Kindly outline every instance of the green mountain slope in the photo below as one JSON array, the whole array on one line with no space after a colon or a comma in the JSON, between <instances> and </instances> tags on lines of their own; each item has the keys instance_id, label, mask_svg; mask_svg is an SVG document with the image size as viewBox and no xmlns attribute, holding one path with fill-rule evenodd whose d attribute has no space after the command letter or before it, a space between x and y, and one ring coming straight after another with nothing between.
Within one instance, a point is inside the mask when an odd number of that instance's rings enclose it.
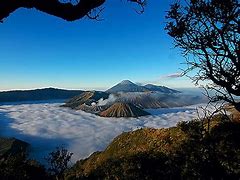
<instances>
[{"instance_id":1,"label":"green mountain slope","mask_svg":"<svg viewBox=\"0 0 240 180\"><path fill-rule=\"evenodd\" d=\"M29 145L29 144L23 141L13 138L5 138L1 137L0 140L0 157L3 156L10 154L14 154L13 155L20 152L25 152L27 148Z\"/></svg>"},{"instance_id":2,"label":"green mountain slope","mask_svg":"<svg viewBox=\"0 0 240 180\"><path fill-rule=\"evenodd\" d=\"M78 161L66 174L65 178L68 179L150 179L240 179L240 144L239 140L240 134L240 124L227 121L223 117L217 116L212 121L209 132L202 131L202 121L196 121L184 122L175 127L164 129L140 129L132 132L124 133L114 139L112 143L102 152L93 153L88 159Z\"/></svg>"}]
</instances>

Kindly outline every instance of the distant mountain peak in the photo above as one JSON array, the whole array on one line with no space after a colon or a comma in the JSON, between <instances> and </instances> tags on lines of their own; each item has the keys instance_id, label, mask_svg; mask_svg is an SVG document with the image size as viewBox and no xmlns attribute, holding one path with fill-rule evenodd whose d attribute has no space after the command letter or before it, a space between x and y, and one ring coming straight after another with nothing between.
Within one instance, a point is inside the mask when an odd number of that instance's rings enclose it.
<instances>
[{"instance_id":1,"label":"distant mountain peak","mask_svg":"<svg viewBox=\"0 0 240 180\"><path fill-rule=\"evenodd\" d=\"M145 86L138 85L134 83L129 80L124 80L122 81L106 91L106 92L110 93L127 92L147 92L152 91L166 93L179 93L179 91L172 89L169 88L164 86L159 86L151 84L143 85Z\"/></svg>"},{"instance_id":2,"label":"distant mountain peak","mask_svg":"<svg viewBox=\"0 0 240 180\"><path fill-rule=\"evenodd\" d=\"M126 92L144 92L149 90L144 87L140 86L139 86L128 80L124 80L122 81L116 85L106 91L106 92L111 93Z\"/></svg>"},{"instance_id":3,"label":"distant mountain peak","mask_svg":"<svg viewBox=\"0 0 240 180\"><path fill-rule=\"evenodd\" d=\"M119 83L121 84L135 84L129 80L124 80Z\"/></svg>"}]
</instances>

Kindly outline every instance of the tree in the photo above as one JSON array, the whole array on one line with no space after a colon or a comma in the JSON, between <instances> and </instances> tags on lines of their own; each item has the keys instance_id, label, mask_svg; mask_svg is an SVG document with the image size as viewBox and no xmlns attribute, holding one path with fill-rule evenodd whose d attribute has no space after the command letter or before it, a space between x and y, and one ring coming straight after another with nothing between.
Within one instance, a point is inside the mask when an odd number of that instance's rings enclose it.
<instances>
[{"instance_id":1,"label":"tree","mask_svg":"<svg viewBox=\"0 0 240 180\"><path fill-rule=\"evenodd\" d=\"M44 167L34 160L29 160L27 156L26 152L16 152L18 153L10 154L5 154L0 157L0 176L2 180L7 180L12 179L10 180L28 179L32 179L36 180L41 179L46 179L44 180L50 179Z\"/></svg>"},{"instance_id":2,"label":"tree","mask_svg":"<svg viewBox=\"0 0 240 180\"><path fill-rule=\"evenodd\" d=\"M171 7L167 14L167 24L165 28L170 36L174 39L175 46L181 49L184 57L186 57L188 67L185 73L188 73L194 71L195 74L192 78L197 85L200 81L208 81L207 89L214 92L214 95L211 95L210 101L214 101L224 100L234 105L239 112L240 110L240 103L235 100L234 96L240 97L240 35L239 4L238 0L185 0L182 2L179 1L171 5Z\"/></svg>"},{"instance_id":3,"label":"tree","mask_svg":"<svg viewBox=\"0 0 240 180\"><path fill-rule=\"evenodd\" d=\"M46 159L49 165L49 170L50 174L51 174L57 178L55 179L63 179L64 173L69 167L69 163L73 154L74 153L69 152L68 150L63 148L64 147L58 147L56 150L50 153L49 154L47 158L46 156Z\"/></svg>"},{"instance_id":4,"label":"tree","mask_svg":"<svg viewBox=\"0 0 240 180\"><path fill-rule=\"evenodd\" d=\"M91 19L98 19L101 12L102 12L103 8L96 10L96 8L98 8L104 4L105 0L67 0L67 2L62 0L1 0L0 3L0 21L3 22L4 18L6 18L12 13L18 9L21 8L25 8L30 9L34 8L42 12L61 18L68 21L72 21L80 19L86 16L90 18ZM146 0L127 0L127 1L135 3L139 5L143 8L146 2ZM142 9L141 12L143 11Z\"/></svg>"}]
</instances>

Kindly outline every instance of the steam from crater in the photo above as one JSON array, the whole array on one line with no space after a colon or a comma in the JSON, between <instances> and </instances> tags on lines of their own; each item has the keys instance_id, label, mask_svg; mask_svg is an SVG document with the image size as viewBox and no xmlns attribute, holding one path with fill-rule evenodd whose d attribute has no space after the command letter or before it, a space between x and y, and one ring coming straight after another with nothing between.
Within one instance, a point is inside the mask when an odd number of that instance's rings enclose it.
<instances>
[{"instance_id":1,"label":"steam from crater","mask_svg":"<svg viewBox=\"0 0 240 180\"><path fill-rule=\"evenodd\" d=\"M98 100L97 106L104 106L105 105L114 103L117 99L117 98L114 94L110 94L108 98L109 99L104 99L102 98Z\"/></svg>"}]
</instances>

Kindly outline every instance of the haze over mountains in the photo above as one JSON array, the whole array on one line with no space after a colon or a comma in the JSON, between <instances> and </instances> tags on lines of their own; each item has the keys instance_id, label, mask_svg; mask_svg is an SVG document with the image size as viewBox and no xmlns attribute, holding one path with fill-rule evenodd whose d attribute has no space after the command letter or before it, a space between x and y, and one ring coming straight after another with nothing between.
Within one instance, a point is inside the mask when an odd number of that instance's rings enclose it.
<instances>
[{"instance_id":1,"label":"haze over mountains","mask_svg":"<svg viewBox=\"0 0 240 180\"><path fill-rule=\"evenodd\" d=\"M66 90L51 88L31 90L21 91L16 91L0 92L0 102L12 102L27 101L50 100L67 100L65 104L61 107L69 107L75 110L81 110L90 113L96 114L101 116L110 117L136 117L144 115L149 115L142 109L152 109L163 108L178 107L202 103L206 101L202 96L198 95L193 95L185 94L179 91L163 86L159 86L151 84L143 85L138 85L128 80L124 80L104 92L102 91L92 91L70 90Z\"/></svg>"},{"instance_id":2,"label":"haze over mountains","mask_svg":"<svg viewBox=\"0 0 240 180\"><path fill-rule=\"evenodd\" d=\"M5 102L12 102L31 101L52 100L64 99L68 99L73 97L77 95L82 93L84 91L78 90L67 90L52 88L46 88L44 89L26 90L22 90L8 91L0 92L0 103Z\"/></svg>"},{"instance_id":3,"label":"haze over mountains","mask_svg":"<svg viewBox=\"0 0 240 180\"><path fill-rule=\"evenodd\" d=\"M11 102L30 101L48 100L69 99L80 94L85 91L81 90L69 90L53 88L46 88L42 89L26 90L22 90L6 91L0 92L0 102ZM149 85L143 86L139 86L135 84L128 80L125 80L111 88L106 91L107 94L122 92L139 92L156 91L168 93L174 93L178 92L178 91L162 86Z\"/></svg>"},{"instance_id":4,"label":"haze over mountains","mask_svg":"<svg viewBox=\"0 0 240 180\"><path fill-rule=\"evenodd\" d=\"M146 115L150 115L143 109L151 109L164 108L177 107L195 104L204 102L204 98L200 96L188 95L183 94L179 91L162 86L158 86L150 84L144 86L140 86L128 80L124 80L111 88L104 92L96 91L87 91L71 99L64 104L63 107L69 107L76 110L81 110L86 112L95 114L106 117L137 117Z\"/></svg>"}]
</instances>

